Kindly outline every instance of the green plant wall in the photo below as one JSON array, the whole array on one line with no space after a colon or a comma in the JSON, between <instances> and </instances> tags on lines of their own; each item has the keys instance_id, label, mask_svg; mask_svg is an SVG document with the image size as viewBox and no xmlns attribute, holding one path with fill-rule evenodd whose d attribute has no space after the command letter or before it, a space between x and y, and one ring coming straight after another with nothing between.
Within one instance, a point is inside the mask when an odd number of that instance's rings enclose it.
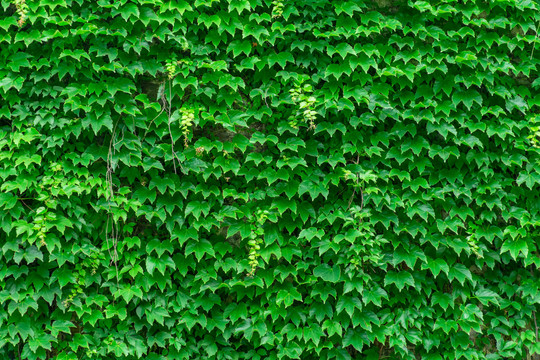
<instances>
[{"instance_id":1,"label":"green plant wall","mask_svg":"<svg viewBox=\"0 0 540 360\"><path fill-rule=\"evenodd\" d=\"M1 0L0 5L0 359L10 359L525 359L539 359L540 283L540 154L540 3L530 0L465 1L195 0L41 0Z\"/></svg>"}]
</instances>

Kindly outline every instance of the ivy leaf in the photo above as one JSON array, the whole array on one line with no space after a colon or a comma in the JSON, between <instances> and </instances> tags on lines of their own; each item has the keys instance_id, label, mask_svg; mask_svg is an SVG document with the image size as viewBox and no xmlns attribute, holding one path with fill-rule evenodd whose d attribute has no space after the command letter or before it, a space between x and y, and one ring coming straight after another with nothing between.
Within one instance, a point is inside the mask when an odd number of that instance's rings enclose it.
<instances>
[{"instance_id":1,"label":"ivy leaf","mask_svg":"<svg viewBox=\"0 0 540 360\"><path fill-rule=\"evenodd\" d=\"M527 242L522 238L516 239L509 239L504 242L501 248L501 254L506 252L510 252L510 254L515 261L521 252L526 258L528 256L529 250Z\"/></svg>"},{"instance_id":2,"label":"ivy leaf","mask_svg":"<svg viewBox=\"0 0 540 360\"><path fill-rule=\"evenodd\" d=\"M70 334L71 332L71 328L76 326L70 321L64 320L55 320L52 324L52 329L51 334L55 337L57 337L59 333L64 332L62 333Z\"/></svg>"},{"instance_id":3,"label":"ivy leaf","mask_svg":"<svg viewBox=\"0 0 540 360\"><path fill-rule=\"evenodd\" d=\"M146 316L150 324L152 324L155 322L159 323L159 324L163 325L164 323L165 318L170 317L169 313L165 308L161 307L154 307L150 309L147 309L145 312Z\"/></svg>"},{"instance_id":4,"label":"ivy leaf","mask_svg":"<svg viewBox=\"0 0 540 360\"><path fill-rule=\"evenodd\" d=\"M85 127L91 127L93 130L96 136L100 130L104 127L112 131L113 125L112 118L108 115L104 114L100 115L89 113L82 121L82 125Z\"/></svg>"},{"instance_id":5,"label":"ivy leaf","mask_svg":"<svg viewBox=\"0 0 540 360\"><path fill-rule=\"evenodd\" d=\"M53 336L49 334L42 333L34 337L30 338L28 343L30 348L33 352L36 352L38 348L42 348L47 350L51 350L51 342L55 340Z\"/></svg>"},{"instance_id":6,"label":"ivy leaf","mask_svg":"<svg viewBox=\"0 0 540 360\"><path fill-rule=\"evenodd\" d=\"M331 267L329 265L325 264L321 264L315 268L313 272L315 276L320 277L325 281L335 283L340 281L341 274L341 270L339 266L335 266Z\"/></svg>"},{"instance_id":7,"label":"ivy leaf","mask_svg":"<svg viewBox=\"0 0 540 360\"><path fill-rule=\"evenodd\" d=\"M343 341L343 346L353 346L357 351L361 352L363 348L364 344L361 334L353 329L349 329L345 335Z\"/></svg>"},{"instance_id":8,"label":"ivy leaf","mask_svg":"<svg viewBox=\"0 0 540 360\"><path fill-rule=\"evenodd\" d=\"M280 53L276 53L270 54L267 58L268 64L271 68L276 63L280 65L282 69L285 69L287 62L292 63L294 63L294 59L293 55L289 52L278 52Z\"/></svg>"},{"instance_id":9,"label":"ivy leaf","mask_svg":"<svg viewBox=\"0 0 540 360\"><path fill-rule=\"evenodd\" d=\"M407 285L414 287L415 283L414 279L410 273L406 271L394 272L395 271L390 271L386 274L384 282L385 286L389 284L395 284L400 291Z\"/></svg>"},{"instance_id":10,"label":"ivy leaf","mask_svg":"<svg viewBox=\"0 0 540 360\"><path fill-rule=\"evenodd\" d=\"M427 149L431 148L429 143L425 138L421 136L417 136L409 142L404 143L401 148L403 152L405 152L410 149L412 150L414 154L419 155L422 149Z\"/></svg>"},{"instance_id":11,"label":"ivy leaf","mask_svg":"<svg viewBox=\"0 0 540 360\"><path fill-rule=\"evenodd\" d=\"M12 209L17 203L17 197L10 193L0 193L0 208L2 208L6 210Z\"/></svg>"},{"instance_id":12,"label":"ivy leaf","mask_svg":"<svg viewBox=\"0 0 540 360\"><path fill-rule=\"evenodd\" d=\"M337 302L336 307L336 311L339 315L344 309L349 316L350 317L352 317L356 309L357 309L362 312L363 305L362 307L362 303L358 298L344 295L344 296L339 297L339 299Z\"/></svg>"},{"instance_id":13,"label":"ivy leaf","mask_svg":"<svg viewBox=\"0 0 540 360\"><path fill-rule=\"evenodd\" d=\"M343 329L340 323L339 322L328 319L326 320L325 320L322 326L322 330L326 330L329 337L330 337L335 334L338 334L341 338L343 330Z\"/></svg>"},{"instance_id":14,"label":"ivy leaf","mask_svg":"<svg viewBox=\"0 0 540 360\"><path fill-rule=\"evenodd\" d=\"M540 173L532 171L526 172L528 171L522 171L519 175L516 181L518 185L525 183L525 184L528 188L532 190L534 185L538 183L539 185L540 183Z\"/></svg>"},{"instance_id":15,"label":"ivy leaf","mask_svg":"<svg viewBox=\"0 0 540 360\"><path fill-rule=\"evenodd\" d=\"M344 63L336 64L329 64L327 68L326 67L325 77L333 76L336 80L340 79L344 74L348 75L352 75L352 70L348 63L342 62Z\"/></svg>"},{"instance_id":16,"label":"ivy leaf","mask_svg":"<svg viewBox=\"0 0 540 360\"><path fill-rule=\"evenodd\" d=\"M135 286L127 286L120 289L115 293L115 297L122 296L126 302L127 304L131 301L134 296L139 297L137 298L142 299L143 295L143 293L141 289ZM154 266L155 269L155 265L151 265Z\"/></svg>"},{"instance_id":17,"label":"ivy leaf","mask_svg":"<svg viewBox=\"0 0 540 360\"><path fill-rule=\"evenodd\" d=\"M463 91L457 91L453 93L452 100L454 105L457 106L462 103L466 106L469 111L475 101L480 107L482 104L482 97L476 90L470 89Z\"/></svg>"},{"instance_id":18,"label":"ivy leaf","mask_svg":"<svg viewBox=\"0 0 540 360\"><path fill-rule=\"evenodd\" d=\"M476 298L484 305L486 306L490 303L492 303L496 305L496 306L500 306L500 296L496 293L493 291L486 288L478 289L475 293Z\"/></svg>"},{"instance_id":19,"label":"ivy leaf","mask_svg":"<svg viewBox=\"0 0 540 360\"><path fill-rule=\"evenodd\" d=\"M30 336L32 339L34 336L34 330L33 330L29 321L21 321L17 323L15 329L16 327L17 332L21 337L23 341L27 341L25 340Z\"/></svg>"},{"instance_id":20,"label":"ivy leaf","mask_svg":"<svg viewBox=\"0 0 540 360\"><path fill-rule=\"evenodd\" d=\"M164 2L161 6L160 11L163 12L169 10L175 11L179 13L181 17L186 11L192 11L193 9L191 5L186 1L182 0L171 0Z\"/></svg>"},{"instance_id":21,"label":"ivy leaf","mask_svg":"<svg viewBox=\"0 0 540 360\"><path fill-rule=\"evenodd\" d=\"M428 258L427 263L422 264L422 270L429 269L432 273L434 277L437 277L440 273L442 271L446 274L448 275L450 270L450 269L447 263L442 259L429 259Z\"/></svg>"},{"instance_id":22,"label":"ivy leaf","mask_svg":"<svg viewBox=\"0 0 540 360\"><path fill-rule=\"evenodd\" d=\"M350 54L354 56L356 55L356 52L350 44L346 43L340 43L333 49L342 57L343 61L349 53Z\"/></svg>"},{"instance_id":23,"label":"ivy leaf","mask_svg":"<svg viewBox=\"0 0 540 360\"><path fill-rule=\"evenodd\" d=\"M147 353L148 349L143 338L141 336L137 335L128 335L130 336L126 336L126 338L128 342L133 348L137 357L141 357L145 354Z\"/></svg>"},{"instance_id":24,"label":"ivy leaf","mask_svg":"<svg viewBox=\"0 0 540 360\"><path fill-rule=\"evenodd\" d=\"M284 198L278 198L274 200L273 201L271 208L276 208L280 214L283 214L288 209L295 213L297 212L297 208L296 201Z\"/></svg>"},{"instance_id":25,"label":"ivy leaf","mask_svg":"<svg viewBox=\"0 0 540 360\"><path fill-rule=\"evenodd\" d=\"M527 103L523 98L519 96L515 96L515 97L507 99L506 102L506 108L510 113L515 108L517 108L521 113L526 114L526 113L529 109L529 107Z\"/></svg>"},{"instance_id":26,"label":"ivy leaf","mask_svg":"<svg viewBox=\"0 0 540 360\"><path fill-rule=\"evenodd\" d=\"M16 78L5 77L2 79L0 79L0 87L5 91L3 92L7 92L9 89L14 88L18 91L20 91L24 83L24 78L20 76Z\"/></svg>"},{"instance_id":27,"label":"ivy leaf","mask_svg":"<svg viewBox=\"0 0 540 360\"><path fill-rule=\"evenodd\" d=\"M435 292L432 296L431 304L436 304L440 306L446 311L449 306L451 305L453 309L454 306L454 302L451 297L450 294L438 292Z\"/></svg>"},{"instance_id":28,"label":"ivy leaf","mask_svg":"<svg viewBox=\"0 0 540 360\"><path fill-rule=\"evenodd\" d=\"M233 52L233 56L236 57L243 53L247 56L249 56L251 52L252 46L252 44L248 41L243 41L237 40L230 43L228 48L227 49L228 52L232 51Z\"/></svg>"},{"instance_id":29,"label":"ivy leaf","mask_svg":"<svg viewBox=\"0 0 540 360\"><path fill-rule=\"evenodd\" d=\"M200 239L199 241L191 241L186 247L186 255L188 255L192 253L195 253L195 255L198 261L201 261L205 254L209 254L210 256L214 256L215 254L215 250L214 250L212 245L209 241L204 239Z\"/></svg>"},{"instance_id":30,"label":"ivy leaf","mask_svg":"<svg viewBox=\"0 0 540 360\"><path fill-rule=\"evenodd\" d=\"M295 289L293 288L288 289L290 290L281 290L277 293L276 302L277 305L284 304L286 308L287 307L291 306L294 302L295 300L300 302L302 301L302 297L300 293Z\"/></svg>"},{"instance_id":31,"label":"ivy leaf","mask_svg":"<svg viewBox=\"0 0 540 360\"><path fill-rule=\"evenodd\" d=\"M218 84L220 88L224 88L222 87L227 86L229 87L235 91L237 91L239 87L241 88L245 88L245 83L243 79L239 77L235 77L228 73L221 76L220 76Z\"/></svg>"},{"instance_id":32,"label":"ivy leaf","mask_svg":"<svg viewBox=\"0 0 540 360\"><path fill-rule=\"evenodd\" d=\"M466 280L473 282L473 280L472 275L470 271L465 265L457 263L450 270L448 274L449 281L450 280L456 279L463 285L465 281Z\"/></svg>"}]
</instances>

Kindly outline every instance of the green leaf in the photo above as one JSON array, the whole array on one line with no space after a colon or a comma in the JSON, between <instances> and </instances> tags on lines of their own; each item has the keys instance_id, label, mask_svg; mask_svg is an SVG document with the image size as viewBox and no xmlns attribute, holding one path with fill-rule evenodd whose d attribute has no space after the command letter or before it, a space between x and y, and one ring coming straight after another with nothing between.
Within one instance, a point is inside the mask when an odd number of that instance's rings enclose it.
<instances>
[{"instance_id":1,"label":"green leaf","mask_svg":"<svg viewBox=\"0 0 540 360\"><path fill-rule=\"evenodd\" d=\"M204 239L200 239L199 241L190 241L186 247L185 251L187 255L194 253L198 261L201 261L205 254L209 254L210 256L214 256L215 252L212 245L209 241Z\"/></svg>"},{"instance_id":2,"label":"green leaf","mask_svg":"<svg viewBox=\"0 0 540 360\"><path fill-rule=\"evenodd\" d=\"M187 11L192 11L193 9L191 5L186 1L182 0L170 0L172 1L167 1L162 4L159 11L164 12L168 10L169 10L178 12L181 16Z\"/></svg>"},{"instance_id":3,"label":"green leaf","mask_svg":"<svg viewBox=\"0 0 540 360\"><path fill-rule=\"evenodd\" d=\"M185 211L185 215L186 217L191 214L192 214L198 221L201 215L208 216L211 206L209 202L205 201L190 201L186 206Z\"/></svg>"},{"instance_id":4,"label":"green leaf","mask_svg":"<svg viewBox=\"0 0 540 360\"><path fill-rule=\"evenodd\" d=\"M517 239L509 239L504 242L501 248L501 254L502 254L508 251L514 260L517 260L520 252L522 253L524 257L527 257L529 253L529 248L527 242L522 237Z\"/></svg>"},{"instance_id":5,"label":"green leaf","mask_svg":"<svg viewBox=\"0 0 540 360\"><path fill-rule=\"evenodd\" d=\"M245 83L243 79L239 77L235 77L228 73L221 76L220 76L218 84L220 89L224 87L224 86L228 86L229 87L235 91L238 91L238 88L245 88Z\"/></svg>"},{"instance_id":6,"label":"green leaf","mask_svg":"<svg viewBox=\"0 0 540 360\"><path fill-rule=\"evenodd\" d=\"M427 149L431 148L429 143L425 138L421 136L417 136L410 141L404 143L401 147L401 151L405 152L410 149L411 149L414 154L418 155L421 153L422 149Z\"/></svg>"},{"instance_id":7,"label":"green leaf","mask_svg":"<svg viewBox=\"0 0 540 360\"><path fill-rule=\"evenodd\" d=\"M456 279L463 285L466 279L471 280L469 281L473 282L472 275L470 271L465 265L457 263L450 270L448 274L449 281L450 280Z\"/></svg>"},{"instance_id":8,"label":"green leaf","mask_svg":"<svg viewBox=\"0 0 540 360\"><path fill-rule=\"evenodd\" d=\"M340 281L341 274L341 270L339 266L334 266L332 267L326 264L321 264L315 268L313 272L315 276L320 277L325 281L335 283Z\"/></svg>"},{"instance_id":9,"label":"green leaf","mask_svg":"<svg viewBox=\"0 0 540 360\"><path fill-rule=\"evenodd\" d=\"M406 271L394 272L395 271L390 271L386 274L384 282L385 286L391 284L395 284L397 288L401 291L407 284L410 286L414 287L415 283L414 279L410 273Z\"/></svg>"},{"instance_id":10,"label":"green leaf","mask_svg":"<svg viewBox=\"0 0 540 360\"><path fill-rule=\"evenodd\" d=\"M495 292L486 288L478 289L475 293L476 298L484 305L486 306L490 303L492 303L496 305L496 306L500 306L500 301L499 301L501 297Z\"/></svg>"},{"instance_id":11,"label":"green leaf","mask_svg":"<svg viewBox=\"0 0 540 360\"><path fill-rule=\"evenodd\" d=\"M472 106L474 102L481 106L483 101L482 102L482 97L476 90L471 89L463 91L455 91L452 97L453 105L458 106L461 102L466 106L468 110L471 110Z\"/></svg>"},{"instance_id":12,"label":"green leaf","mask_svg":"<svg viewBox=\"0 0 540 360\"><path fill-rule=\"evenodd\" d=\"M341 338L343 330L343 329L340 323L339 322L328 319L326 320L325 320L322 326L322 330L326 330L329 337L330 337L335 334L338 334Z\"/></svg>"},{"instance_id":13,"label":"green leaf","mask_svg":"<svg viewBox=\"0 0 540 360\"><path fill-rule=\"evenodd\" d=\"M281 215L287 210L291 210L292 214L297 212L297 205L295 200L285 199L287 198L279 197L281 198L274 199L270 208L276 208Z\"/></svg>"},{"instance_id":14,"label":"green leaf","mask_svg":"<svg viewBox=\"0 0 540 360\"><path fill-rule=\"evenodd\" d=\"M15 78L5 77L2 79L0 79L0 87L5 91L3 92L7 92L9 89L14 88L18 91L20 91L24 83L24 78L20 76L19 76Z\"/></svg>"},{"instance_id":15,"label":"green leaf","mask_svg":"<svg viewBox=\"0 0 540 360\"><path fill-rule=\"evenodd\" d=\"M364 344L364 342L362 338L361 333L356 331L357 330L349 329L345 335L343 339L343 346L350 346L354 347L357 351L361 352L363 348Z\"/></svg>"},{"instance_id":16,"label":"green leaf","mask_svg":"<svg viewBox=\"0 0 540 360\"><path fill-rule=\"evenodd\" d=\"M349 76L351 75L353 70L351 68L349 64L345 62L343 62L339 64L329 64L325 72L325 77L333 76L337 81L339 79L345 74Z\"/></svg>"},{"instance_id":17,"label":"green leaf","mask_svg":"<svg viewBox=\"0 0 540 360\"><path fill-rule=\"evenodd\" d=\"M136 356L140 358L141 357L145 354L147 353L148 349L143 338L139 335L128 335L130 336L126 336L126 338L128 342L132 347L135 352Z\"/></svg>"},{"instance_id":18,"label":"green leaf","mask_svg":"<svg viewBox=\"0 0 540 360\"><path fill-rule=\"evenodd\" d=\"M56 320L52 323L52 327L51 334L55 337L57 337L59 333L64 332L62 333L70 334L71 332L71 328L76 326L70 321L64 320Z\"/></svg>"},{"instance_id":19,"label":"green leaf","mask_svg":"<svg viewBox=\"0 0 540 360\"><path fill-rule=\"evenodd\" d=\"M336 313L338 314L345 310L349 317L352 317L356 309L357 309L362 312L363 305L362 307L362 302L357 297L353 297L345 295L340 297L339 298L336 305Z\"/></svg>"},{"instance_id":20,"label":"green leaf","mask_svg":"<svg viewBox=\"0 0 540 360\"><path fill-rule=\"evenodd\" d=\"M293 55L289 52L281 52L277 53L272 53L269 55L267 57L268 66L271 67L276 63L280 65L282 69L285 69L287 62L292 63L294 63L294 59Z\"/></svg>"},{"instance_id":21,"label":"green leaf","mask_svg":"<svg viewBox=\"0 0 540 360\"><path fill-rule=\"evenodd\" d=\"M356 51L353 48L349 43L341 43L334 47L334 52L336 52L342 57L343 61L349 53L350 54L354 56L356 55ZM333 55L329 53L330 56Z\"/></svg>"},{"instance_id":22,"label":"green leaf","mask_svg":"<svg viewBox=\"0 0 540 360\"><path fill-rule=\"evenodd\" d=\"M7 210L14 208L17 203L17 197L10 193L0 193L0 208L4 208L2 209Z\"/></svg>"},{"instance_id":23,"label":"green leaf","mask_svg":"<svg viewBox=\"0 0 540 360\"><path fill-rule=\"evenodd\" d=\"M301 302L302 300L302 296L296 289L292 288L288 289L290 290L281 290L277 293L276 302L277 305L284 304L286 308L287 307L291 306L294 302L295 300Z\"/></svg>"},{"instance_id":24,"label":"green leaf","mask_svg":"<svg viewBox=\"0 0 540 360\"><path fill-rule=\"evenodd\" d=\"M235 40L229 44L228 49L227 47L227 52L233 52L233 56L236 57L243 53L247 56L249 56L251 52L252 46L251 42L247 41Z\"/></svg>"},{"instance_id":25,"label":"green leaf","mask_svg":"<svg viewBox=\"0 0 540 360\"><path fill-rule=\"evenodd\" d=\"M126 302L130 302L133 297L135 296L139 298L140 299L142 299L143 295L143 293L141 289L137 287L133 286L127 286L118 290L115 294L115 298L121 296L123 297Z\"/></svg>"},{"instance_id":26,"label":"green leaf","mask_svg":"<svg viewBox=\"0 0 540 360\"><path fill-rule=\"evenodd\" d=\"M515 97L507 99L506 102L506 108L510 113L515 108L517 108L521 113L526 114L529 109L529 107L527 103L523 98L519 96L515 96Z\"/></svg>"},{"instance_id":27,"label":"green leaf","mask_svg":"<svg viewBox=\"0 0 540 360\"><path fill-rule=\"evenodd\" d=\"M150 324L152 324L156 322L162 325L164 324L165 318L170 317L169 313L165 308L161 307L155 307L151 309L147 309L145 312L147 318Z\"/></svg>"},{"instance_id":28,"label":"green leaf","mask_svg":"<svg viewBox=\"0 0 540 360\"><path fill-rule=\"evenodd\" d=\"M540 173L533 171L522 171L518 176L516 181L518 185L520 185L524 183L528 188L532 190L535 184L540 184Z\"/></svg>"},{"instance_id":29,"label":"green leaf","mask_svg":"<svg viewBox=\"0 0 540 360\"><path fill-rule=\"evenodd\" d=\"M450 270L450 269L447 263L442 259L428 259L427 262L422 264L422 270L429 269L432 273L434 277L437 277L440 273L442 271L446 274L448 275Z\"/></svg>"},{"instance_id":30,"label":"green leaf","mask_svg":"<svg viewBox=\"0 0 540 360\"><path fill-rule=\"evenodd\" d=\"M27 341L25 340L30 336L32 339L34 336L34 331L31 326L30 321L20 321L16 324L16 328L18 335L19 333L23 341Z\"/></svg>"},{"instance_id":31,"label":"green leaf","mask_svg":"<svg viewBox=\"0 0 540 360\"><path fill-rule=\"evenodd\" d=\"M49 334L41 333L43 334L40 334L35 337L30 338L30 339L28 343L30 348L33 352L36 352L38 348L42 348L47 350L51 350L51 342L55 340L53 336Z\"/></svg>"},{"instance_id":32,"label":"green leaf","mask_svg":"<svg viewBox=\"0 0 540 360\"><path fill-rule=\"evenodd\" d=\"M450 294L438 292L435 292L432 296L431 302L433 305L437 305L444 309L446 311L449 306L454 307L454 302Z\"/></svg>"}]
</instances>

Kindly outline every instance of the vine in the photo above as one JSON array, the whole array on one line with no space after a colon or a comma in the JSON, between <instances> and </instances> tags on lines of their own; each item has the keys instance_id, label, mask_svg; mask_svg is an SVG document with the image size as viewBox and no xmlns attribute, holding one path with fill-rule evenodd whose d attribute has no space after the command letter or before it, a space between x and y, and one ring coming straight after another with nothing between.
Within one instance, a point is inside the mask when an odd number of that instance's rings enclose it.
<instances>
[{"instance_id":1,"label":"vine","mask_svg":"<svg viewBox=\"0 0 540 360\"><path fill-rule=\"evenodd\" d=\"M75 268L74 275L76 280L70 294L67 299L62 302L63 306L67 308L71 305L77 296L84 294L84 287L86 284L86 279L85 281L87 275L95 275L99 266L100 260L100 254L98 250L94 250L81 262L77 263Z\"/></svg>"},{"instance_id":2,"label":"vine","mask_svg":"<svg viewBox=\"0 0 540 360\"><path fill-rule=\"evenodd\" d=\"M272 16L273 18L277 18L281 17L283 13L284 5L282 1L278 0L275 0L271 2L273 6L272 9Z\"/></svg>"},{"instance_id":3,"label":"vine","mask_svg":"<svg viewBox=\"0 0 540 360\"><path fill-rule=\"evenodd\" d=\"M167 61L166 59L166 70L168 77L169 80L173 79L176 73L177 65L178 62L176 60L172 59L168 59Z\"/></svg>"},{"instance_id":4,"label":"vine","mask_svg":"<svg viewBox=\"0 0 540 360\"><path fill-rule=\"evenodd\" d=\"M540 116L536 115L532 117L531 122L530 128L531 134L527 137L531 142L533 147L536 148L540 148Z\"/></svg>"},{"instance_id":5,"label":"vine","mask_svg":"<svg viewBox=\"0 0 540 360\"><path fill-rule=\"evenodd\" d=\"M368 221L364 221L371 215L370 211L355 205L350 210L350 216L345 217L344 228L351 227L357 231L357 238L361 239L361 241L352 243L349 250L352 254L350 260L350 264L356 269L360 268L364 269L366 264L370 264L374 266L381 266L384 252L382 248L388 241L380 235L377 235Z\"/></svg>"},{"instance_id":6,"label":"vine","mask_svg":"<svg viewBox=\"0 0 540 360\"><path fill-rule=\"evenodd\" d=\"M351 244L350 250L353 254L350 263L355 269L359 268L364 268L364 265L370 263L378 267L381 263L383 255L382 246L389 242L381 236L376 234L369 221L364 221L370 217L371 213L369 209L364 208L364 194L369 194L376 193L380 191L376 186L367 186L367 184L374 182L378 179L377 175L371 170L363 171L356 174L345 168L343 174L343 178L351 183L354 189L348 204L349 214L345 219L343 227L346 228L351 227L357 231L358 236L362 241ZM350 206L357 191L360 193L360 205Z\"/></svg>"},{"instance_id":7,"label":"vine","mask_svg":"<svg viewBox=\"0 0 540 360\"><path fill-rule=\"evenodd\" d=\"M482 255L481 249L479 245L480 242L477 236L478 231L480 226L477 224L473 222L469 222L468 224L470 229L469 232L468 237L467 235L466 240L471 252L479 259L483 258L483 253Z\"/></svg>"},{"instance_id":8,"label":"vine","mask_svg":"<svg viewBox=\"0 0 540 360\"><path fill-rule=\"evenodd\" d=\"M56 208L57 204L57 200L54 192L65 194L63 190L66 184L61 177L62 166L57 163L52 163L51 166L52 174L45 175L41 180L38 193L37 200L43 202L44 206L37 208L34 220L34 225L33 229L37 231L37 237L40 242L40 246L47 246L46 238L47 236L47 231L52 227L51 223L58 219L57 218L56 214L50 210Z\"/></svg>"},{"instance_id":9,"label":"vine","mask_svg":"<svg viewBox=\"0 0 540 360\"><path fill-rule=\"evenodd\" d=\"M12 0L12 1L16 8L16 11L19 16L19 18L17 22L18 26L21 27L23 26L25 22L27 17L28 7L25 0Z\"/></svg>"},{"instance_id":10,"label":"vine","mask_svg":"<svg viewBox=\"0 0 540 360\"><path fill-rule=\"evenodd\" d=\"M249 253L248 260L249 258L250 271L247 276L254 276L256 270L259 265L258 259L260 255L259 251L264 240L264 231L263 226L269 216L270 212L267 210L262 210L258 209L255 214L255 218L251 224L251 232L250 237L248 242L249 248Z\"/></svg>"},{"instance_id":11,"label":"vine","mask_svg":"<svg viewBox=\"0 0 540 360\"><path fill-rule=\"evenodd\" d=\"M313 91L313 87L309 84L304 84L302 80L301 82L296 84L294 88L289 91L292 101L298 106L296 114L289 118L289 125L293 128L298 128L298 123L300 119L309 125L308 129L312 130L316 129L315 120L318 113L313 109L317 101L316 97L312 95Z\"/></svg>"},{"instance_id":12,"label":"vine","mask_svg":"<svg viewBox=\"0 0 540 360\"><path fill-rule=\"evenodd\" d=\"M184 138L184 145L187 149L189 140L188 138L191 131L190 129L193 124L195 111L191 108L182 108L181 110L180 108L181 116L181 127Z\"/></svg>"},{"instance_id":13,"label":"vine","mask_svg":"<svg viewBox=\"0 0 540 360\"><path fill-rule=\"evenodd\" d=\"M308 1L298 4L281 0L92 1L82 2L9 0L1 2L0 56L0 226L0 359L137 359L184 358L411 359L498 358L532 360L540 354L538 331L539 171L540 128L538 26L538 1L433 2L429 1Z\"/></svg>"}]
</instances>

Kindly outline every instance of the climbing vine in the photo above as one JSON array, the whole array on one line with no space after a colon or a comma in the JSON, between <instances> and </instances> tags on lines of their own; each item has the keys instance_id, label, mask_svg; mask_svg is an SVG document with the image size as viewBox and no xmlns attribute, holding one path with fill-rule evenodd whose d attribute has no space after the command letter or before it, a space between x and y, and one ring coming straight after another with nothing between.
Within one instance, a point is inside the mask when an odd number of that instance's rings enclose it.
<instances>
[{"instance_id":1,"label":"climbing vine","mask_svg":"<svg viewBox=\"0 0 540 360\"><path fill-rule=\"evenodd\" d=\"M356 1L192 0L152 1L0 0L0 359L36 360L287 359L492 359L535 360L539 358L540 176L540 69L540 8L537 1L472 1L360 0Z\"/></svg>"},{"instance_id":2,"label":"climbing vine","mask_svg":"<svg viewBox=\"0 0 540 360\"><path fill-rule=\"evenodd\" d=\"M18 14L19 18L17 22L18 26L21 27L23 26L26 20L28 11L28 5L26 4L26 0L12 0L13 4L15 5L17 14Z\"/></svg>"}]
</instances>

